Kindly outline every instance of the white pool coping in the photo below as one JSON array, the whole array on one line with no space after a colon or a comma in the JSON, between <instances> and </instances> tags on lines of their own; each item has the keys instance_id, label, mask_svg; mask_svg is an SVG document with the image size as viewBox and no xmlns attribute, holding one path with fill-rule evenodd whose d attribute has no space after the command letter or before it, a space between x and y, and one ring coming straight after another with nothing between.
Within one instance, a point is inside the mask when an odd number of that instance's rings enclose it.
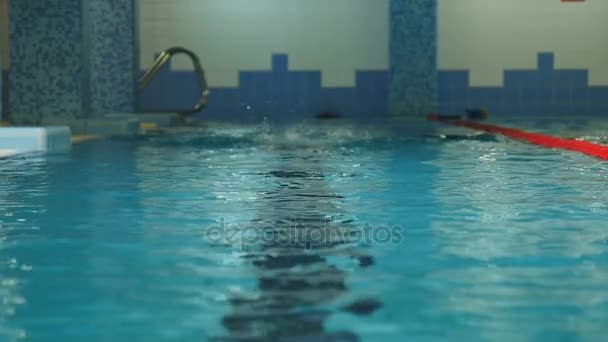
<instances>
[{"instance_id":1,"label":"white pool coping","mask_svg":"<svg viewBox=\"0 0 608 342\"><path fill-rule=\"evenodd\" d=\"M0 149L0 158L4 158L9 157L16 154L17 153L13 150L4 150Z\"/></svg>"},{"instance_id":2,"label":"white pool coping","mask_svg":"<svg viewBox=\"0 0 608 342\"><path fill-rule=\"evenodd\" d=\"M71 132L69 128L65 126L57 126L53 127L0 127L0 157L4 158L17 154L30 153L34 153L38 152L52 154L69 152L71 148Z\"/></svg>"}]
</instances>

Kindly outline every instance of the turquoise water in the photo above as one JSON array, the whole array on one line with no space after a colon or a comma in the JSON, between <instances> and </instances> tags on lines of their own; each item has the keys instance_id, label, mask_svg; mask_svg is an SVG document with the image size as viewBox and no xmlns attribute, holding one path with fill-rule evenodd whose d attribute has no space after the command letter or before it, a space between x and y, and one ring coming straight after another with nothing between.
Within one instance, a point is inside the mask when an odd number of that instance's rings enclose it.
<instances>
[{"instance_id":1,"label":"turquoise water","mask_svg":"<svg viewBox=\"0 0 608 342\"><path fill-rule=\"evenodd\" d=\"M425 341L603 341L608 331L608 206L608 164L577 154L546 150L498 138L458 139L384 137L363 129L319 129L307 126L276 132L256 128L224 129L136 139L119 139L82 143L66 156L29 156L0 160L0 341Z\"/></svg>"}]
</instances>

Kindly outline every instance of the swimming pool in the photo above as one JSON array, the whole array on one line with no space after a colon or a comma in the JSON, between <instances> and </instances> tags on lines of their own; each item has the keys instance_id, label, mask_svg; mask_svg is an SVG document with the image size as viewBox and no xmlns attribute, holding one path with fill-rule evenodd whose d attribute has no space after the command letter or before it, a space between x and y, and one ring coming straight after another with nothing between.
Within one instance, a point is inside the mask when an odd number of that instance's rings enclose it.
<instances>
[{"instance_id":1,"label":"swimming pool","mask_svg":"<svg viewBox=\"0 0 608 342\"><path fill-rule=\"evenodd\" d=\"M608 332L608 190L608 164L579 154L543 149L487 135L473 139L406 137L362 128L301 126L273 130L265 125L193 130L162 136L94 141L77 145L68 156L25 156L0 161L0 340L65 341L199 341L203 340L334 341L529 341L534 340L601 341Z\"/></svg>"}]
</instances>

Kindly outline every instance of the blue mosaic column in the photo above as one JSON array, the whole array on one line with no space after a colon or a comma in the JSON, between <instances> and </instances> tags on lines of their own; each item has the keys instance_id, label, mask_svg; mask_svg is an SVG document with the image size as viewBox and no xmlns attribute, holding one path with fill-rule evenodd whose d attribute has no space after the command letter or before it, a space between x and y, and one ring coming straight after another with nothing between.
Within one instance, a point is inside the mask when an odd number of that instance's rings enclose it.
<instances>
[{"instance_id":1,"label":"blue mosaic column","mask_svg":"<svg viewBox=\"0 0 608 342\"><path fill-rule=\"evenodd\" d=\"M0 78L0 121L4 119L2 107L3 109L4 96L3 98L4 91L2 82L3 82L4 75L3 62L3 58L2 58L4 50L3 51L4 46L3 41L3 30L4 22L3 22L5 19L3 13L0 13L0 73L1 71ZM0 3L0 10L5 10L1 7L4 5Z\"/></svg>"},{"instance_id":2,"label":"blue mosaic column","mask_svg":"<svg viewBox=\"0 0 608 342\"><path fill-rule=\"evenodd\" d=\"M436 110L438 101L437 78L437 0L391 0L390 9L391 13L390 36L390 87L389 104L392 115L422 115Z\"/></svg>"},{"instance_id":3,"label":"blue mosaic column","mask_svg":"<svg viewBox=\"0 0 608 342\"><path fill-rule=\"evenodd\" d=\"M50 117L90 117L112 111L133 112L135 103L136 53L134 0L34 0L20 1L9 1L10 27L9 31L11 68L9 74L11 116L16 122L35 123Z\"/></svg>"},{"instance_id":4,"label":"blue mosaic column","mask_svg":"<svg viewBox=\"0 0 608 342\"><path fill-rule=\"evenodd\" d=\"M83 66L81 53L82 49L82 29L80 0L31 0L27 1L9 1L9 36L11 66L9 74L11 112L13 120L29 123L38 119L43 115L81 115L83 107L82 89L85 87L82 81Z\"/></svg>"},{"instance_id":5,"label":"blue mosaic column","mask_svg":"<svg viewBox=\"0 0 608 342\"><path fill-rule=\"evenodd\" d=\"M84 19L87 24L85 28L85 51L88 62L90 89L90 105L87 111L95 115L111 112L134 112L136 102L138 66L137 16L135 0L82 0L85 5Z\"/></svg>"},{"instance_id":6,"label":"blue mosaic column","mask_svg":"<svg viewBox=\"0 0 608 342\"><path fill-rule=\"evenodd\" d=\"M0 0L0 63L1 67L0 84L0 120L8 120L10 114L8 111L8 84L7 80L8 74L8 23L8 0Z\"/></svg>"}]
</instances>

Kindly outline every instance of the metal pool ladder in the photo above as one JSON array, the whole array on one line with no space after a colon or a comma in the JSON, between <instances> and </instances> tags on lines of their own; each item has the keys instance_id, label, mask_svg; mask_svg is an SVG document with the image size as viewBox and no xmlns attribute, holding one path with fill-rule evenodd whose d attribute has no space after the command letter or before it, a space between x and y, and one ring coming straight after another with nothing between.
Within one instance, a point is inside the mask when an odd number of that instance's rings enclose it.
<instances>
[{"instance_id":1,"label":"metal pool ladder","mask_svg":"<svg viewBox=\"0 0 608 342\"><path fill-rule=\"evenodd\" d=\"M146 87L154 78L162 67L171 60L174 55L179 54L184 54L189 57L193 64L197 78L201 91L201 96L198 102L193 109L187 110L175 110L183 115L189 115L200 111L207 105L210 92L207 83L204 70L197 55L192 51L182 47L172 47L163 51L146 71L139 81L139 88L142 89Z\"/></svg>"}]
</instances>

